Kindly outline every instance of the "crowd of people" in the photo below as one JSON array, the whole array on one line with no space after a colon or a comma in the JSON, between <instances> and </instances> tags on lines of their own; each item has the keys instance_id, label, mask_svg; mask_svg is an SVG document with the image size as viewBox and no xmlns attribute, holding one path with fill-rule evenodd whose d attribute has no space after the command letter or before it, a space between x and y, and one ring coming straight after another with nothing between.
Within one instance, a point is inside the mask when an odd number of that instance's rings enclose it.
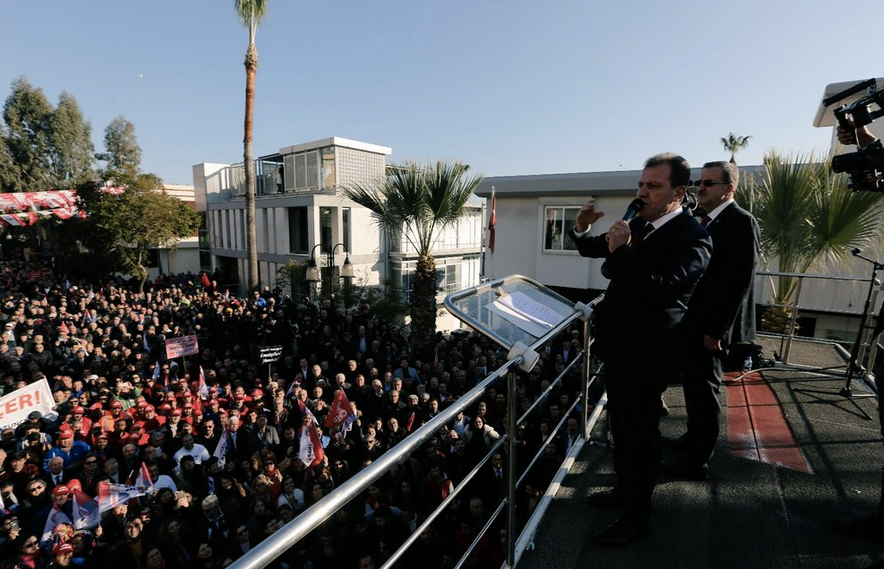
<instances>
[{"instance_id":1,"label":"crowd of people","mask_svg":"<svg viewBox=\"0 0 884 569\"><path fill-rule=\"evenodd\" d=\"M434 361L417 360L398 327L376 316L364 301L348 311L327 300L296 299L268 287L239 299L193 273L159 277L140 294L128 282L113 278L72 284L55 271L51 261L5 259L0 276L0 396L45 379L56 403L53 414L31 413L25 422L4 428L0 437L0 495L3 505L0 527L0 567L96 567L104 562L140 568L224 567L239 558L432 418L504 362L498 347L477 334L438 335ZM483 398L275 562L288 569L366 567L383 562L456 487L505 432L507 401L505 390L491 388ZM494 454L451 508L422 533L403 558L403 564L432 568L453 566L487 522L489 513L506 493L504 451ZM576 372L560 385L515 433L522 465L557 431L520 492L519 511L527 513L577 436L578 419L565 417L580 391ZM580 351L580 331L574 328L542 354L543 363L519 378L519 407L525 410ZM120 502L100 515L100 524L83 522L84 500L97 500L103 482L130 486L149 479L150 491L144 496ZM506 527L500 523L471 553L470 567L498 566L505 559ZM324 429L325 417L341 389L355 412L352 427ZM321 460L303 461L300 437L305 415L312 416L323 448ZM167 360L165 340L195 335L199 354ZM260 366L259 353L263 346L282 346L279 362Z\"/></svg>"}]
</instances>

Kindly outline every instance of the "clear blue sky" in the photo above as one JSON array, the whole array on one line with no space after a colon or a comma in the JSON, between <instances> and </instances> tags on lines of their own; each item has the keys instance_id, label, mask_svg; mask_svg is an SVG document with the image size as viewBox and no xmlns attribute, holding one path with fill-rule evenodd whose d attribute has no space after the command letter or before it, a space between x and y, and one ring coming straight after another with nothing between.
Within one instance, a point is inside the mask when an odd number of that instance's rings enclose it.
<instances>
[{"instance_id":1,"label":"clear blue sky","mask_svg":"<svg viewBox=\"0 0 884 569\"><path fill-rule=\"evenodd\" d=\"M450 0L316 1L271 0L269 14L256 36L259 52L254 149L257 155L273 153L282 147L336 135L392 147L394 160L459 159L489 176L640 168L643 160L658 151L678 151L694 164L726 157L718 139L731 132L754 137L737 159L742 164L759 164L766 150L802 152L827 149L830 132L810 124L827 83L884 75L879 27L884 18L884 4L879 0L739 0L624 1ZM118 114L133 122L144 154L142 170L159 174L167 183L192 183L191 164L241 161L244 87L243 59L249 36L236 17L233 0L67 1L4 0L0 6L0 96L4 101L14 78L24 75L54 103L63 89L74 95L92 125L96 148L101 149L104 128ZM867 41L846 40L844 31L860 22L869 24Z\"/></svg>"}]
</instances>

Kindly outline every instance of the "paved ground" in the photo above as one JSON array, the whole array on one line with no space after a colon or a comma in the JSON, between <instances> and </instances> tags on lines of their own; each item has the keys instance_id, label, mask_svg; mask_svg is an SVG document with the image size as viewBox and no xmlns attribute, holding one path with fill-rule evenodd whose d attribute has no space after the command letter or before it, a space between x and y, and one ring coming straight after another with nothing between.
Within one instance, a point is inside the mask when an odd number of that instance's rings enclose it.
<instances>
[{"instance_id":1,"label":"paved ground","mask_svg":"<svg viewBox=\"0 0 884 569\"><path fill-rule=\"evenodd\" d=\"M588 537L615 519L618 513L592 509L584 504L585 495L613 484L611 451L600 445L587 445L559 491L536 535L534 551L524 553L518 569L575 568L661 568L846 569L863 568L884 557L884 546L840 534L831 524L837 518L871 511L878 502L884 460L875 397L855 400L875 420L865 420L852 404L838 395L799 393L796 388L830 389L836 392L846 383L843 377L832 379L779 364L761 372L775 394L798 445L812 470L810 474L742 458L731 452L725 427L710 465L709 482L660 482L655 492L650 538L622 550L609 551L593 546ZM792 348L790 361L821 367L843 364L840 353L829 345L798 343ZM661 424L664 435L677 436L683 429L685 415L680 387L667 390L666 399L672 412ZM764 351L769 355L780 347L767 340ZM602 424L594 438L604 439ZM854 383L855 392L864 391Z\"/></svg>"}]
</instances>

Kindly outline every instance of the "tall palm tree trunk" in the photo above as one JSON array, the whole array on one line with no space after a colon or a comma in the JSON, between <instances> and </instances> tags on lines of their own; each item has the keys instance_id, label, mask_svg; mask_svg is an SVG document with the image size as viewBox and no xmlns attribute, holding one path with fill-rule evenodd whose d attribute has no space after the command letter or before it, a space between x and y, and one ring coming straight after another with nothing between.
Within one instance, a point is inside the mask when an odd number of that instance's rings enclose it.
<instances>
[{"instance_id":1,"label":"tall palm tree trunk","mask_svg":"<svg viewBox=\"0 0 884 569\"><path fill-rule=\"evenodd\" d=\"M436 311L436 282L435 259L429 255L422 255L417 258L412 291L411 314L412 321L410 341L416 357L426 361L431 361L434 346Z\"/></svg>"},{"instance_id":2,"label":"tall palm tree trunk","mask_svg":"<svg viewBox=\"0 0 884 569\"><path fill-rule=\"evenodd\" d=\"M257 288L259 284L256 219L256 201L257 181L253 153L253 125L255 82L258 64L258 53L254 43L250 43L245 57L246 81L244 131L244 162L246 182L246 239L248 266L247 285L249 289Z\"/></svg>"}]
</instances>

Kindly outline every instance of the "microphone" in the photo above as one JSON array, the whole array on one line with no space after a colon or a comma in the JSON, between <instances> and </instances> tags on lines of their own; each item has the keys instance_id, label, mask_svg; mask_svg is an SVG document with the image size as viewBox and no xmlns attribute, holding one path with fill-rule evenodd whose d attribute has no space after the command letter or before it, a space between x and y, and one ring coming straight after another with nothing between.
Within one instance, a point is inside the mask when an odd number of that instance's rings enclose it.
<instances>
[{"instance_id":1,"label":"microphone","mask_svg":"<svg viewBox=\"0 0 884 569\"><path fill-rule=\"evenodd\" d=\"M642 199L636 197L629 205L627 209L622 218L622 220L628 222L632 220L639 212L645 204Z\"/></svg>"}]
</instances>

